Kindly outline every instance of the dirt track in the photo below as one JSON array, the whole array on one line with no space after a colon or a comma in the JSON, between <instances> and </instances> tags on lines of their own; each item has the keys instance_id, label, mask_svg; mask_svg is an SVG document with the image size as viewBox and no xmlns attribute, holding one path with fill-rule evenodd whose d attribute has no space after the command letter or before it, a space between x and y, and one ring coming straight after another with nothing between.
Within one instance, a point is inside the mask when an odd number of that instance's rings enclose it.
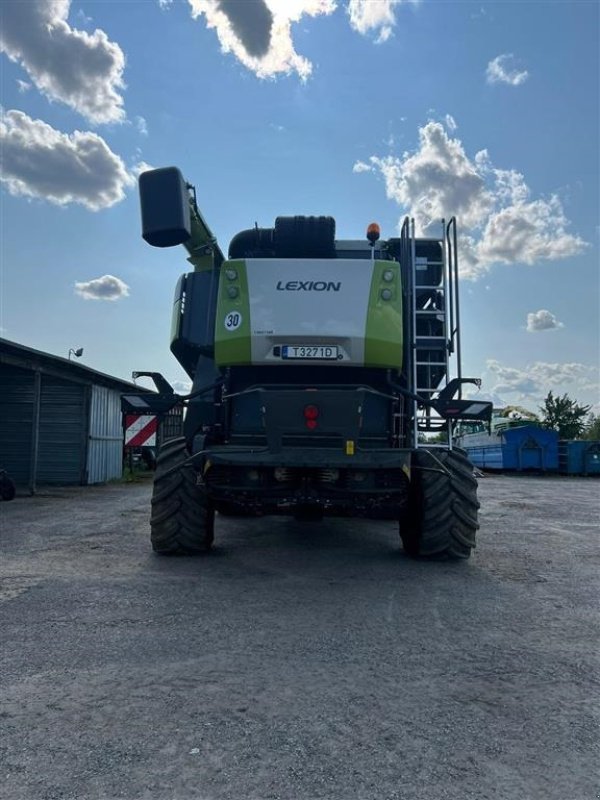
<instances>
[{"instance_id":1,"label":"dirt track","mask_svg":"<svg viewBox=\"0 0 600 800\"><path fill-rule=\"evenodd\" d=\"M590 800L598 796L598 593L600 482L593 479L487 477L481 481L482 523L478 549L469 563L417 563L401 555L393 523L332 521L308 525L282 519L217 521L217 552L205 559L163 559L152 556L147 540L150 485L134 484L53 492L0 504L0 530L3 555L0 596L2 708L0 746L2 796L10 800L214 799L353 800Z\"/></svg>"}]
</instances>

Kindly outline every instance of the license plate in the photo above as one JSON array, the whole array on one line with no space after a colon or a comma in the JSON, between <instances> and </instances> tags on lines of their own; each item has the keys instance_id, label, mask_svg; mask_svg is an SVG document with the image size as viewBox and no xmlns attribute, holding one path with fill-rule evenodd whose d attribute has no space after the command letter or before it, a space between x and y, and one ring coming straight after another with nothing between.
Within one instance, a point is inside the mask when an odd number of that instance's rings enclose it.
<instances>
[{"instance_id":1,"label":"license plate","mask_svg":"<svg viewBox=\"0 0 600 800\"><path fill-rule=\"evenodd\" d=\"M283 360L284 359L329 360L338 358L338 350L337 346L314 345L315 346L294 346L288 345L282 347L281 351Z\"/></svg>"}]
</instances>

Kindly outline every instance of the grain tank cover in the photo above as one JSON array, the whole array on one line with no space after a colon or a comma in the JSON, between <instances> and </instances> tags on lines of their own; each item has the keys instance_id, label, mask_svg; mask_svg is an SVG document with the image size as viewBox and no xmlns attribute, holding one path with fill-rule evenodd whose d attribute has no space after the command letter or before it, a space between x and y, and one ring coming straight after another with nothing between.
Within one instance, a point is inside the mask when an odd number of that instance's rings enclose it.
<instances>
[{"instance_id":1,"label":"grain tank cover","mask_svg":"<svg viewBox=\"0 0 600 800\"><path fill-rule=\"evenodd\" d=\"M187 184L179 170L175 166L143 172L139 178L139 185L142 222L142 236L150 245L163 248L182 244L191 238L190 202Z\"/></svg>"}]
</instances>

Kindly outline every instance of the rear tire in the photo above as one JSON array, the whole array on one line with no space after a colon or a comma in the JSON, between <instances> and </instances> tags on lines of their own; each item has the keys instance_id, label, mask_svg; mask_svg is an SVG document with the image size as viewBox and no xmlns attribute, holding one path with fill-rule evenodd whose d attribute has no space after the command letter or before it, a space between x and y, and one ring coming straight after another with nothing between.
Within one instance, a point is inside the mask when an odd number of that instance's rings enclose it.
<instances>
[{"instance_id":1,"label":"rear tire","mask_svg":"<svg viewBox=\"0 0 600 800\"><path fill-rule=\"evenodd\" d=\"M197 474L193 467L184 463L188 455L184 438L178 438L166 442L161 448L158 456L153 488L151 518L151 540L153 551L163 555L173 555L180 554L191 555L209 552L212 545L214 536L214 509L207 496L204 487L197 483Z\"/></svg>"},{"instance_id":2,"label":"rear tire","mask_svg":"<svg viewBox=\"0 0 600 800\"><path fill-rule=\"evenodd\" d=\"M413 454L411 471L412 475L408 507L400 523L400 535L404 549L409 556L443 559L468 559L476 542L476 533L479 527L478 518L477 481L474 476L472 464L462 450L456 449L451 451L418 449Z\"/></svg>"}]
</instances>

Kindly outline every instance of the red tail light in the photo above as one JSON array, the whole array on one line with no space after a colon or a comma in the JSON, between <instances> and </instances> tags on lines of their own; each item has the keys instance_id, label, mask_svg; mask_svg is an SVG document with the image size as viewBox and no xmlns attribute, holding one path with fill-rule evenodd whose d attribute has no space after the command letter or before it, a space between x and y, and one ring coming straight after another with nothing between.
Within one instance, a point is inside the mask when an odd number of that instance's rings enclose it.
<instances>
[{"instance_id":1,"label":"red tail light","mask_svg":"<svg viewBox=\"0 0 600 800\"><path fill-rule=\"evenodd\" d=\"M317 406L313 405L307 405L304 409L304 415L306 422L306 427L311 430L316 429L318 424L317 419L319 415L319 410Z\"/></svg>"}]
</instances>

